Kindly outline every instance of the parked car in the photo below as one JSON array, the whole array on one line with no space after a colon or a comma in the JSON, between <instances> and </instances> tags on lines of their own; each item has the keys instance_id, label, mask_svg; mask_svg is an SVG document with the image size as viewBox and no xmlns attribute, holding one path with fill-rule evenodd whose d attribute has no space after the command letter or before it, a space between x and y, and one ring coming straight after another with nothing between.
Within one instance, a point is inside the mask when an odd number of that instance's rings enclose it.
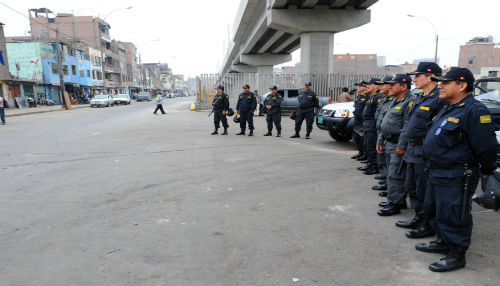
<instances>
[{"instance_id":1,"label":"parked car","mask_svg":"<svg viewBox=\"0 0 500 286\"><path fill-rule=\"evenodd\" d=\"M97 95L91 100L90 105L92 107L106 107L114 105L113 98L108 95L100 94L98 95Z\"/></svg>"},{"instance_id":2,"label":"parked car","mask_svg":"<svg viewBox=\"0 0 500 286\"><path fill-rule=\"evenodd\" d=\"M282 89L277 92L283 96L283 100L281 104L281 111L296 111L298 107L298 96L300 89ZM259 96L261 96L261 102L259 107L261 111L264 115L268 110L264 107L264 101L269 94L272 94L269 92ZM320 108L328 104L328 97L319 96L319 102Z\"/></svg>"},{"instance_id":3,"label":"parked car","mask_svg":"<svg viewBox=\"0 0 500 286\"><path fill-rule=\"evenodd\" d=\"M498 77L493 78L485 78L479 79L474 83L474 87L473 94L477 100L481 101L490 111L495 128L496 137L499 144L497 150L497 165L500 166L500 78Z\"/></svg>"},{"instance_id":4,"label":"parked car","mask_svg":"<svg viewBox=\"0 0 500 286\"><path fill-rule=\"evenodd\" d=\"M337 141L346 142L351 140L354 129L354 102L346 102L342 103L338 103L328 104L323 107L319 112L316 118L316 124L319 129L323 130L328 131L331 138ZM420 93L423 90L417 89L413 89L411 92L414 94Z\"/></svg>"},{"instance_id":5,"label":"parked car","mask_svg":"<svg viewBox=\"0 0 500 286\"><path fill-rule=\"evenodd\" d=\"M145 101L151 101L152 99L152 97L150 93L148 92L139 92L136 97L136 101L138 102Z\"/></svg>"},{"instance_id":6,"label":"parked car","mask_svg":"<svg viewBox=\"0 0 500 286\"><path fill-rule=\"evenodd\" d=\"M129 105L131 101L129 95L125 94L117 94L113 96L113 101L115 105L121 105L119 104Z\"/></svg>"}]
</instances>

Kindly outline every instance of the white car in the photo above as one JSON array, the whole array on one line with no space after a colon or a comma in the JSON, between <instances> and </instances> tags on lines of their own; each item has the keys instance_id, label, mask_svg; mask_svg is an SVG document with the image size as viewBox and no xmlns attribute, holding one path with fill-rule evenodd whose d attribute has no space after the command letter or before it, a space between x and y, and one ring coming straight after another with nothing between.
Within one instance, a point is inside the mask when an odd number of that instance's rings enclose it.
<instances>
[{"instance_id":1,"label":"white car","mask_svg":"<svg viewBox=\"0 0 500 286\"><path fill-rule=\"evenodd\" d=\"M322 107L318 114L316 118L316 124L319 129L328 131L332 139L339 141L348 141L352 138L354 119L353 121L354 113L354 102L345 102L343 103L335 103L326 105Z\"/></svg>"},{"instance_id":2,"label":"white car","mask_svg":"<svg viewBox=\"0 0 500 286\"><path fill-rule=\"evenodd\" d=\"M115 103L113 103L113 98L108 95L100 94L98 95L97 95L91 100L90 105L92 107L106 107L111 106Z\"/></svg>"},{"instance_id":3,"label":"white car","mask_svg":"<svg viewBox=\"0 0 500 286\"><path fill-rule=\"evenodd\" d=\"M130 96L126 94L117 94L113 96L113 103L116 105L122 104L129 105L131 101Z\"/></svg>"}]
</instances>

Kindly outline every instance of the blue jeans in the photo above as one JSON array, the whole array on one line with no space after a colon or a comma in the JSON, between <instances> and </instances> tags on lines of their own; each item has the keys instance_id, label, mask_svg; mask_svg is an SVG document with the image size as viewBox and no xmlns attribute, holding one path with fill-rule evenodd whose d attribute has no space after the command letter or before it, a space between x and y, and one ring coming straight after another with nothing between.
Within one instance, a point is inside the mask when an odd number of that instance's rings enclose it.
<instances>
[{"instance_id":1,"label":"blue jeans","mask_svg":"<svg viewBox=\"0 0 500 286\"><path fill-rule=\"evenodd\" d=\"M2 123L5 124L5 116L4 107L0 107L0 118Z\"/></svg>"}]
</instances>

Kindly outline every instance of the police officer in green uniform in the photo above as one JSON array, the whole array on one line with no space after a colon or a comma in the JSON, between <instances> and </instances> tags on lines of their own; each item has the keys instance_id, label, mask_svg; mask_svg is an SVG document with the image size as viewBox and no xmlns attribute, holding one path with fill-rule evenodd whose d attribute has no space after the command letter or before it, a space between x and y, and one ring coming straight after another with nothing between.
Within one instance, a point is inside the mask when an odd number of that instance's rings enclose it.
<instances>
[{"instance_id":1,"label":"police officer in green uniform","mask_svg":"<svg viewBox=\"0 0 500 286\"><path fill-rule=\"evenodd\" d=\"M379 93L384 96L380 103L378 105L375 115L376 122L377 138L380 133L380 127L383 119L389 107L394 99L394 97L389 95L390 84L386 83L394 77L391 75L386 75L382 80L378 82L379 86ZM375 180L380 180L378 185L372 187L372 190L381 191L387 190L386 178L387 174L387 169L385 157L383 153L384 149L382 147L382 153L377 153L377 162L380 174L379 176L375 176Z\"/></svg>"},{"instance_id":2,"label":"police officer in green uniform","mask_svg":"<svg viewBox=\"0 0 500 286\"><path fill-rule=\"evenodd\" d=\"M406 131L409 115L413 102L413 97L410 91L412 78L405 74L396 74L388 83L390 84L389 95L395 97L395 99L389 108L382 122L377 144L377 152L382 152L382 144L384 144L386 160L388 168L387 185L388 191L387 202L382 202L378 205L384 208L378 211L378 215L383 216L389 216L400 213L401 208L406 208L406 196L404 184L405 172L404 173L403 156L407 147Z\"/></svg>"},{"instance_id":3,"label":"police officer in green uniform","mask_svg":"<svg viewBox=\"0 0 500 286\"><path fill-rule=\"evenodd\" d=\"M474 98L471 93L475 79L471 71L466 68L453 67L441 77L432 77L432 80L441 82L439 85L440 97L448 103L435 117L424 141L423 150L423 156L427 163L428 172L424 208L425 213L434 213L434 217L430 222L434 230L438 235L437 240L426 243L417 244L415 249L426 252L443 253L447 256L435 263L429 265L429 270L437 272L445 272L464 267L466 263L465 254L470 245L472 232L471 198L478 184L480 173L487 175L492 174L496 167L496 151L497 143L494 126L490 112L484 104Z\"/></svg>"},{"instance_id":4,"label":"police officer in green uniform","mask_svg":"<svg viewBox=\"0 0 500 286\"><path fill-rule=\"evenodd\" d=\"M223 125L224 131L221 135L228 135L227 130L228 126L226 114L229 109L229 96L224 93L224 86L218 86L217 93L212 102L214 117L214 123L215 129L212 135L218 134L218 130L220 126L221 120Z\"/></svg>"},{"instance_id":5,"label":"police officer in green uniform","mask_svg":"<svg viewBox=\"0 0 500 286\"><path fill-rule=\"evenodd\" d=\"M272 136L273 122L276 127L277 131L277 137L281 137L281 103L283 99L282 95L278 93L278 89L277 86L272 86L274 87L270 88L271 92L264 100L264 107L267 113L266 119L268 131L264 136Z\"/></svg>"}]
</instances>

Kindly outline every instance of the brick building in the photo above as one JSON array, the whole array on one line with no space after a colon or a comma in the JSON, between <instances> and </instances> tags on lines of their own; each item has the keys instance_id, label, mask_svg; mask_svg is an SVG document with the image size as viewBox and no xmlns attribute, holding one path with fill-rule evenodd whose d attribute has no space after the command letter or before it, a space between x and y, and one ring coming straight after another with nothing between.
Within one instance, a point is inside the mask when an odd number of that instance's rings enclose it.
<instances>
[{"instance_id":1,"label":"brick building","mask_svg":"<svg viewBox=\"0 0 500 286\"><path fill-rule=\"evenodd\" d=\"M481 73L481 69L487 67L500 67L500 43L494 43L492 35L487 37L477 37L472 39L465 44L460 46L459 61L458 65L461 67L465 67L470 69L476 75Z\"/></svg>"}]
</instances>

